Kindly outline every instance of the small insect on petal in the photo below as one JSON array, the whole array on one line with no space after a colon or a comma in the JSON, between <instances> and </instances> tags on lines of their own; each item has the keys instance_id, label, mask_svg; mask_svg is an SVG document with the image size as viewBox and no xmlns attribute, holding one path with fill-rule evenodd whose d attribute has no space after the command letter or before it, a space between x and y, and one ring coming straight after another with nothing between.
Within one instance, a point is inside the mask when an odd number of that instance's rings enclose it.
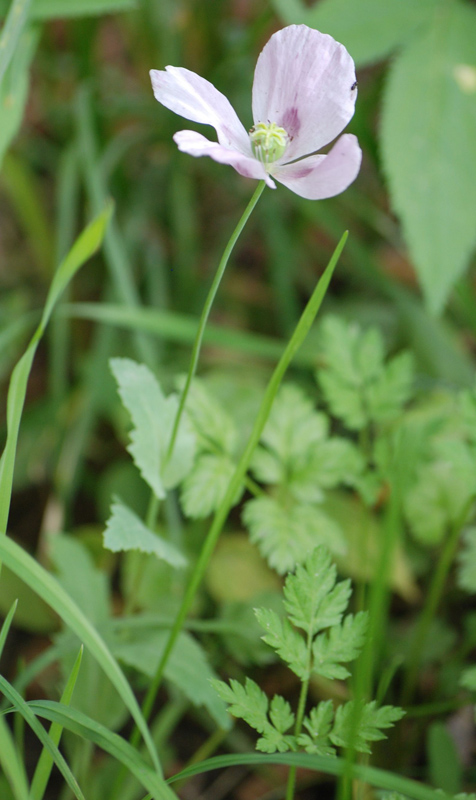
<instances>
[{"instance_id":1,"label":"small insect on petal","mask_svg":"<svg viewBox=\"0 0 476 800\"><path fill-rule=\"evenodd\" d=\"M358 81L356 80L352 85L350 88L351 92L352 91L356 89L358 85Z\"/></svg>"}]
</instances>

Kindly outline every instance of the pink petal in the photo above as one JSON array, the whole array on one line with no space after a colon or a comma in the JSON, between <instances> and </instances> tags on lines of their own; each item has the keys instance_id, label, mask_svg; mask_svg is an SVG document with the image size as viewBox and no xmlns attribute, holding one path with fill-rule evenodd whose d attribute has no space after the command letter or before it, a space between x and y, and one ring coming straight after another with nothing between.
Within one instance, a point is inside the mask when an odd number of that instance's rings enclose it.
<instances>
[{"instance_id":1,"label":"pink petal","mask_svg":"<svg viewBox=\"0 0 476 800\"><path fill-rule=\"evenodd\" d=\"M200 134L195 131L184 130L176 133L173 137L180 151L184 152L196 157L207 156L220 163L231 165L238 173L246 177L261 180L265 180L268 186L272 188L276 188L274 183L265 170L262 164L258 160L253 157L244 155L240 152L236 150L230 149L220 144L210 141Z\"/></svg>"},{"instance_id":2,"label":"pink petal","mask_svg":"<svg viewBox=\"0 0 476 800\"><path fill-rule=\"evenodd\" d=\"M291 25L274 34L265 46L258 59L255 71L253 87L253 122L274 122L285 129L292 139L284 157L288 161L314 152L333 140L343 129L353 116L356 97L354 62L344 47L331 37L305 25Z\"/></svg>"},{"instance_id":3,"label":"pink petal","mask_svg":"<svg viewBox=\"0 0 476 800\"><path fill-rule=\"evenodd\" d=\"M343 192L356 178L360 168L362 154L356 137L351 134L346 134L340 137L327 155L314 155L290 164L275 166L272 172L274 178L302 197L315 200L328 198Z\"/></svg>"},{"instance_id":4,"label":"pink petal","mask_svg":"<svg viewBox=\"0 0 476 800\"><path fill-rule=\"evenodd\" d=\"M212 125L216 129L220 144L238 149L242 153L252 156L251 147L248 134L239 119L227 98L208 81L191 71L180 67L167 66L165 71L151 70L150 75L155 98L163 105L178 114L192 121Z\"/></svg>"}]
</instances>

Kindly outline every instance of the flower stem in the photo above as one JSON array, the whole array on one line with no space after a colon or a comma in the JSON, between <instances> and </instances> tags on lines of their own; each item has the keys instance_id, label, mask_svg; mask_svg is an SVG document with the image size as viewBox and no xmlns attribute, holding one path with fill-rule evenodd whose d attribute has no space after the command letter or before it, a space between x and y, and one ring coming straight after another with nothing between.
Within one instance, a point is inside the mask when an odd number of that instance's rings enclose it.
<instances>
[{"instance_id":1,"label":"flower stem","mask_svg":"<svg viewBox=\"0 0 476 800\"><path fill-rule=\"evenodd\" d=\"M189 391L197 366L204 333L212 305L233 249L243 229L258 201L266 185L264 181L260 181L250 201L231 236L226 246L219 264L203 308L192 350L191 360L185 384L181 396L166 456L165 463L169 461L172 455L181 419Z\"/></svg>"},{"instance_id":2,"label":"flower stem","mask_svg":"<svg viewBox=\"0 0 476 800\"><path fill-rule=\"evenodd\" d=\"M305 339L323 300L334 270L347 238L347 231L339 242L326 268L304 310L294 332L281 357L269 381L248 441L228 486L225 496L216 512L185 592L184 597L168 639L155 675L151 683L142 708L145 719L149 717L171 652L174 646L207 568L210 559L237 492L242 484L253 454L269 416L274 399L285 373L295 354ZM130 741L134 745L138 740L138 735L136 731Z\"/></svg>"}]
</instances>

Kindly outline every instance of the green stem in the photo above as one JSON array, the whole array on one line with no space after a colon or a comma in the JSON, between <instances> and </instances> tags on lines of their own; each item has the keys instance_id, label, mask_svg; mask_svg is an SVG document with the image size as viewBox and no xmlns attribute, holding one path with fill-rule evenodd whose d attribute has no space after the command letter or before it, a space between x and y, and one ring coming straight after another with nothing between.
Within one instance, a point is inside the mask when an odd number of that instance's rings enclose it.
<instances>
[{"instance_id":1,"label":"green stem","mask_svg":"<svg viewBox=\"0 0 476 800\"><path fill-rule=\"evenodd\" d=\"M406 706L411 702L416 685L421 655L427 640L430 626L439 606L444 590L447 577L455 556L459 541L461 532L474 501L473 495L466 503L460 516L456 521L444 546L430 585L425 604L416 627L412 640L412 647L410 653L408 669L403 687L401 705Z\"/></svg>"},{"instance_id":2,"label":"green stem","mask_svg":"<svg viewBox=\"0 0 476 800\"><path fill-rule=\"evenodd\" d=\"M258 201L266 185L264 181L260 181L249 203L232 234L228 243L223 253L203 308L192 350L191 360L185 384L181 396L166 456L165 462L167 463L172 455L181 419L188 395L192 380L195 374L197 366L204 333L213 302L217 292L231 254L238 239L243 229Z\"/></svg>"},{"instance_id":3,"label":"green stem","mask_svg":"<svg viewBox=\"0 0 476 800\"><path fill-rule=\"evenodd\" d=\"M295 728L294 733L296 740L301 733L303 722L308 692L312 662L312 646L313 636L309 632L307 644L308 666L307 676L302 683L296 716ZM286 794L286 800L293 800L295 791L296 779L296 766L291 766L289 770L288 780Z\"/></svg>"},{"instance_id":4,"label":"green stem","mask_svg":"<svg viewBox=\"0 0 476 800\"><path fill-rule=\"evenodd\" d=\"M280 360L277 365L269 382L247 444L229 484L227 491L216 513L193 571L180 608L170 634L155 676L151 683L143 705L143 712L145 719L149 717L168 660L202 580L219 536L238 491L242 484L253 454L268 418L275 397L284 375L295 354L304 340L316 316L326 292L332 275L347 238L347 233L344 233L325 271L319 281ZM135 731L131 740L132 745L138 741L138 732Z\"/></svg>"}]
</instances>

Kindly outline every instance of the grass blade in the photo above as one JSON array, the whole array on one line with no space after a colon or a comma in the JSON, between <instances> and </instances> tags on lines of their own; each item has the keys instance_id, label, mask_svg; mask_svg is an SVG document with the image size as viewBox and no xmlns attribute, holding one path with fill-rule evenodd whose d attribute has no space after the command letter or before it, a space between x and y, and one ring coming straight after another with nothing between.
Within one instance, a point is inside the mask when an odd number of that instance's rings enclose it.
<instances>
[{"instance_id":1,"label":"grass blade","mask_svg":"<svg viewBox=\"0 0 476 800\"><path fill-rule=\"evenodd\" d=\"M156 770L160 773L160 764L148 729L131 688L122 671L101 637L82 612L51 574L50 574L16 543L5 536L0 536L0 558L12 572L16 574L26 583L48 604L55 610L65 623L81 640L107 674L135 721L146 743Z\"/></svg>"},{"instance_id":2,"label":"grass blade","mask_svg":"<svg viewBox=\"0 0 476 800\"><path fill-rule=\"evenodd\" d=\"M7 529L17 443L20 424L32 362L39 342L44 332L54 306L64 288L80 267L100 247L112 210L111 204L97 217L92 221L80 235L56 272L50 287L40 323L31 340L26 351L13 370L7 397L7 427L8 431L6 445L0 461L0 537Z\"/></svg>"},{"instance_id":3,"label":"grass blade","mask_svg":"<svg viewBox=\"0 0 476 800\"><path fill-rule=\"evenodd\" d=\"M52 701L34 701L29 704L31 711L40 716L51 721L92 742L121 762L153 796L157 800L172 800L176 796L167 785L146 763L140 754L123 738L76 709L67 707Z\"/></svg>"},{"instance_id":4,"label":"grass blade","mask_svg":"<svg viewBox=\"0 0 476 800\"><path fill-rule=\"evenodd\" d=\"M44 748L36 767L31 786L31 800L42 800L48 783L54 761L48 749ZM83 647L81 647L64 690L60 701L62 705L67 706L70 704L78 675L82 659ZM63 727L57 722L53 722L49 731L49 735L54 744L58 746L62 735Z\"/></svg>"},{"instance_id":5,"label":"grass blade","mask_svg":"<svg viewBox=\"0 0 476 800\"><path fill-rule=\"evenodd\" d=\"M29 800L29 789L25 769L23 763L19 757L15 747L12 735L3 717L0 716L0 764L14 794L15 800Z\"/></svg>"},{"instance_id":6,"label":"grass blade","mask_svg":"<svg viewBox=\"0 0 476 800\"><path fill-rule=\"evenodd\" d=\"M3 676L0 676L0 689L32 729L49 753L52 759L62 774L64 778L77 800L85 800L84 796L78 784L64 758L41 724L38 721L34 713L20 695Z\"/></svg>"}]
</instances>

